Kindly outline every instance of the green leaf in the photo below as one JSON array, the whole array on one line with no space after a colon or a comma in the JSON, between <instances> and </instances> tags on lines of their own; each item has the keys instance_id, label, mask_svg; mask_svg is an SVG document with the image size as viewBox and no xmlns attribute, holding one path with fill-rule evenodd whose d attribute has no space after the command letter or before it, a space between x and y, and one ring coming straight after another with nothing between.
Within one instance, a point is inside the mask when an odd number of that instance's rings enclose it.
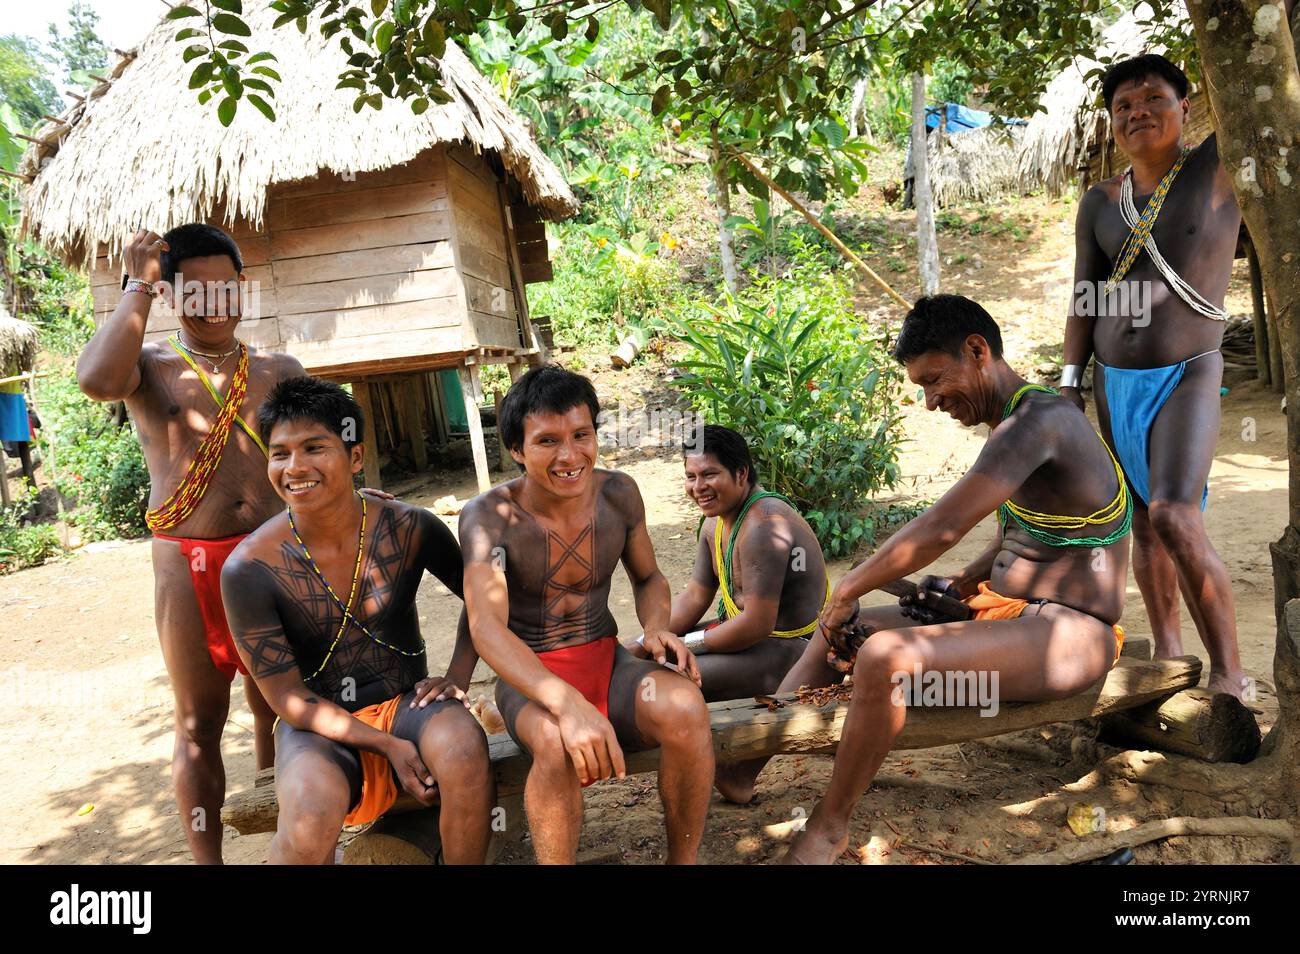
<instances>
[{"instance_id":1,"label":"green leaf","mask_svg":"<svg viewBox=\"0 0 1300 954\"><path fill-rule=\"evenodd\" d=\"M174 40L178 42L185 39L198 38L205 35L200 30L193 28L183 28L175 34Z\"/></svg>"},{"instance_id":2,"label":"green leaf","mask_svg":"<svg viewBox=\"0 0 1300 954\"><path fill-rule=\"evenodd\" d=\"M211 61L204 61L197 66L192 72L188 84L189 89L196 89L203 86L212 79L214 68Z\"/></svg>"},{"instance_id":3,"label":"green leaf","mask_svg":"<svg viewBox=\"0 0 1300 954\"><path fill-rule=\"evenodd\" d=\"M594 15L588 17L587 21L587 25L585 33L585 39L589 42L594 43L598 38L600 31L600 26L599 22Z\"/></svg>"},{"instance_id":4,"label":"green leaf","mask_svg":"<svg viewBox=\"0 0 1300 954\"><path fill-rule=\"evenodd\" d=\"M172 8L165 16L165 19L174 20L185 18L200 16L200 11L188 5L181 5Z\"/></svg>"},{"instance_id":5,"label":"green leaf","mask_svg":"<svg viewBox=\"0 0 1300 954\"><path fill-rule=\"evenodd\" d=\"M375 17L381 16L384 12L388 4L388 0L370 0L370 6L372 13Z\"/></svg>"},{"instance_id":6,"label":"green leaf","mask_svg":"<svg viewBox=\"0 0 1300 954\"><path fill-rule=\"evenodd\" d=\"M550 27L551 34L554 40L558 41L562 41L567 37L569 28L566 14L562 10L553 16L551 20Z\"/></svg>"},{"instance_id":7,"label":"green leaf","mask_svg":"<svg viewBox=\"0 0 1300 954\"><path fill-rule=\"evenodd\" d=\"M237 71L232 68L224 70L221 79L222 84L229 97L238 100L243 94L243 86Z\"/></svg>"},{"instance_id":8,"label":"green leaf","mask_svg":"<svg viewBox=\"0 0 1300 954\"><path fill-rule=\"evenodd\" d=\"M269 103L260 96L251 92L245 98L269 120L275 122L275 114L273 109Z\"/></svg>"},{"instance_id":9,"label":"green leaf","mask_svg":"<svg viewBox=\"0 0 1300 954\"><path fill-rule=\"evenodd\" d=\"M257 89L266 93L274 97L274 90L272 86L263 80L253 77L245 77L242 81L244 87L247 88Z\"/></svg>"},{"instance_id":10,"label":"green leaf","mask_svg":"<svg viewBox=\"0 0 1300 954\"><path fill-rule=\"evenodd\" d=\"M238 40L227 40L217 44L218 48L234 51L238 53L248 53L248 47Z\"/></svg>"},{"instance_id":11,"label":"green leaf","mask_svg":"<svg viewBox=\"0 0 1300 954\"><path fill-rule=\"evenodd\" d=\"M252 68L251 72L269 77L278 82L282 81L280 74L275 70L269 67L263 66Z\"/></svg>"},{"instance_id":12,"label":"green leaf","mask_svg":"<svg viewBox=\"0 0 1300 954\"><path fill-rule=\"evenodd\" d=\"M187 63L200 56L205 56L208 52L208 48L200 45L193 45L186 48L183 54L183 62Z\"/></svg>"},{"instance_id":13,"label":"green leaf","mask_svg":"<svg viewBox=\"0 0 1300 954\"><path fill-rule=\"evenodd\" d=\"M423 97L415 98L411 103L411 107L413 114L418 116L426 112L429 106L429 100Z\"/></svg>"},{"instance_id":14,"label":"green leaf","mask_svg":"<svg viewBox=\"0 0 1300 954\"><path fill-rule=\"evenodd\" d=\"M446 47L446 33L444 23L431 16L426 22L422 30L422 37L427 53L434 58L440 58L445 55Z\"/></svg>"},{"instance_id":15,"label":"green leaf","mask_svg":"<svg viewBox=\"0 0 1300 954\"><path fill-rule=\"evenodd\" d=\"M505 25L513 37L517 37L527 25L527 18L521 14L512 14L506 18Z\"/></svg>"},{"instance_id":16,"label":"green leaf","mask_svg":"<svg viewBox=\"0 0 1300 954\"><path fill-rule=\"evenodd\" d=\"M666 83L657 89L652 99L651 106L651 111L654 116L659 117L667 108L671 98L671 89Z\"/></svg>"},{"instance_id":17,"label":"green leaf","mask_svg":"<svg viewBox=\"0 0 1300 954\"><path fill-rule=\"evenodd\" d=\"M218 107L218 119L223 127L230 127L236 113L238 102L235 98L227 97L221 101Z\"/></svg>"},{"instance_id":18,"label":"green leaf","mask_svg":"<svg viewBox=\"0 0 1300 954\"><path fill-rule=\"evenodd\" d=\"M375 30L374 39L374 44L381 54L385 54L389 51L395 30L395 25L387 20L378 24Z\"/></svg>"},{"instance_id":19,"label":"green leaf","mask_svg":"<svg viewBox=\"0 0 1300 954\"><path fill-rule=\"evenodd\" d=\"M212 6L236 14L242 14L242 5L241 0L209 0Z\"/></svg>"},{"instance_id":20,"label":"green leaf","mask_svg":"<svg viewBox=\"0 0 1300 954\"><path fill-rule=\"evenodd\" d=\"M275 61L276 59L275 55L269 52L259 52L253 55L246 61L249 66L253 64L268 60Z\"/></svg>"},{"instance_id":21,"label":"green leaf","mask_svg":"<svg viewBox=\"0 0 1300 954\"><path fill-rule=\"evenodd\" d=\"M231 35L246 36L251 36L251 30L243 20L233 14L227 13L222 13L214 16L211 21L212 26L220 32Z\"/></svg>"}]
</instances>

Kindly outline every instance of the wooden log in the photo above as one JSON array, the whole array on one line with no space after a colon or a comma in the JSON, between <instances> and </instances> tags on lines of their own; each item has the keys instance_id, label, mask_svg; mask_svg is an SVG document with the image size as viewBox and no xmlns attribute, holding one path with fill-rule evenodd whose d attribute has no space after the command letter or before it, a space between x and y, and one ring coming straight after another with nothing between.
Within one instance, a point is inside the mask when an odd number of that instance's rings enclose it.
<instances>
[{"instance_id":1,"label":"wooden log","mask_svg":"<svg viewBox=\"0 0 1300 954\"><path fill-rule=\"evenodd\" d=\"M477 397L480 387L478 383L478 372L476 364L459 368L458 372L462 387L473 459L479 493L485 492L491 488L491 480L487 461L485 440Z\"/></svg>"},{"instance_id":2,"label":"wooden log","mask_svg":"<svg viewBox=\"0 0 1300 954\"><path fill-rule=\"evenodd\" d=\"M440 817L437 808L400 814L389 814L379 819L369 828L351 840L343 851L342 863L346 865L436 865L441 861Z\"/></svg>"},{"instance_id":3,"label":"wooden log","mask_svg":"<svg viewBox=\"0 0 1300 954\"><path fill-rule=\"evenodd\" d=\"M403 382L402 408L405 419L405 426L410 442L412 457L416 471L422 473L428 469L428 456L425 438L422 412L423 402L419 388L419 375L412 375Z\"/></svg>"},{"instance_id":4,"label":"wooden log","mask_svg":"<svg viewBox=\"0 0 1300 954\"><path fill-rule=\"evenodd\" d=\"M910 708L905 728L893 747L897 751L960 743L1054 723L1097 717L1159 700L1196 685L1201 675L1201 661L1192 655L1147 662L1126 656L1104 677L1085 691L1066 699L1045 702L1000 704L996 714L986 717L974 708ZM786 704L774 710L749 698L710 704L715 757L724 763L783 754L834 753L848 707L848 701L831 702L821 707L794 702L793 693L778 697ZM222 810L222 821L244 835L274 830L277 813L274 786L258 785L251 791L231 795ZM506 797L521 794L531 762L506 733L489 736L489 756L494 766L498 797L504 805ZM658 770L659 749L626 754L628 775ZM399 813L423 807L403 793L391 811Z\"/></svg>"},{"instance_id":5,"label":"wooden log","mask_svg":"<svg viewBox=\"0 0 1300 954\"><path fill-rule=\"evenodd\" d=\"M430 865L443 863L439 807L384 816L363 832L354 837L343 851L342 863L346 865ZM486 863L493 863L507 844L520 842L528 830L523 805L523 798L520 794L503 798L492 811L491 834Z\"/></svg>"},{"instance_id":6,"label":"wooden log","mask_svg":"<svg viewBox=\"0 0 1300 954\"><path fill-rule=\"evenodd\" d=\"M382 489L382 481L380 473L377 431L375 420L375 404L373 400L369 383L365 379L352 382L353 397L360 406L364 416L363 451L363 475L365 486L374 489Z\"/></svg>"},{"instance_id":7,"label":"wooden log","mask_svg":"<svg viewBox=\"0 0 1300 954\"><path fill-rule=\"evenodd\" d=\"M629 335L623 339L618 348L609 355L612 367L620 369L629 367L640 353L641 348L635 336Z\"/></svg>"},{"instance_id":8,"label":"wooden log","mask_svg":"<svg viewBox=\"0 0 1300 954\"><path fill-rule=\"evenodd\" d=\"M1248 262L1250 278L1257 379L1266 385L1271 385L1269 332L1265 307L1262 273L1253 243L1247 240L1244 244Z\"/></svg>"},{"instance_id":9,"label":"wooden log","mask_svg":"<svg viewBox=\"0 0 1300 954\"><path fill-rule=\"evenodd\" d=\"M1230 694L1192 687L1163 700L1101 719L1101 741L1131 747L1134 743L1165 751L1192 756L1211 763L1224 762L1244 763L1253 759L1260 748L1261 734L1254 715L1240 700Z\"/></svg>"}]
</instances>

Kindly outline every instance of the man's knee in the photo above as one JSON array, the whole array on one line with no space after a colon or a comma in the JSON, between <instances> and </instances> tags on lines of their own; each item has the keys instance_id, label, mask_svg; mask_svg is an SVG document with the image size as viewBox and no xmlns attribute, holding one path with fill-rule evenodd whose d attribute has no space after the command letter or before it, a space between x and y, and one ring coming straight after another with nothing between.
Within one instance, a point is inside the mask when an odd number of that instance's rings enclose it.
<instances>
[{"instance_id":1,"label":"man's knee","mask_svg":"<svg viewBox=\"0 0 1300 954\"><path fill-rule=\"evenodd\" d=\"M464 708L443 713L442 717L431 719L422 730L420 748L427 765L433 770L440 780L451 779L469 784L483 784L489 775L489 760L486 738L477 721Z\"/></svg>"},{"instance_id":2,"label":"man's knee","mask_svg":"<svg viewBox=\"0 0 1300 954\"><path fill-rule=\"evenodd\" d=\"M210 748L219 746L227 716L224 706L218 712L216 708L192 707L187 706L178 710L176 720L177 738L191 745L201 748Z\"/></svg>"},{"instance_id":3,"label":"man's knee","mask_svg":"<svg viewBox=\"0 0 1300 954\"><path fill-rule=\"evenodd\" d=\"M1203 538L1205 536L1202 514L1198 504L1157 499L1151 501L1148 507L1148 517L1153 530L1167 549L1182 548Z\"/></svg>"},{"instance_id":4,"label":"man's knee","mask_svg":"<svg viewBox=\"0 0 1300 954\"><path fill-rule=\"evenodd\" d=\"M666 747L694 744L711 732L709 710L700 691L695 685L680 677L661 678L656 674L645 678L637 690L637 703L659 744Z\"/></svg>"},{"instance_id":5,"label":"man's knee","mask_svg":"<svg viewBox=\"0 0 1300 954\"><path fill-rule=\"evenodd\" d=\"M894 631L885 631L872 634L862 646L857 655L854 667L854 685L870 691L887 691L893 686L895 673L911 673L914 667L922 662L920 654L913 641Z\"/></svg>"},{"instance_id":6,"label":"man's knee","mask_svg":"<svg viewBox=\"0 0 1300 954\"><path fill-rule=\"evenodd\" d=\"M547 713L532 721L523 741L531 754L534 768L545 772L565 772L572 774L573 770L556 720Z\"/></svg>"},{"instance_id":7,"label":"man's knee","mask_svg":"<svg viewBox=\"0 0 1300 954\"><path fill-rule=\"evenodd\" d=\"M302 858L321 853L337 842L348 806L347 782L335 772L323 773L319 765L300 764L294 768L277 765L276 796L279 802L279 817L276 824L277 836Z\"/></svg>"}]
</instances>

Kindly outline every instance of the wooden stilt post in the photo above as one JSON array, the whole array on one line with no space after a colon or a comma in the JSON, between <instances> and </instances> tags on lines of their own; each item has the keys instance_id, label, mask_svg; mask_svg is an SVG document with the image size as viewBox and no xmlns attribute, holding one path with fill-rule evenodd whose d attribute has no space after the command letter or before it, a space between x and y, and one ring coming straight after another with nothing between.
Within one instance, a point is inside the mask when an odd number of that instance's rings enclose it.
<instances>
[{"instance_id":1,"label":"wooden stilt post","mask_svg":"<svg viewBox=\"0 0 1300 954\"><path fill-rule=\"evenodd\" d=\"M524 372L522 362L515 361L508 364L507 367L512 384L520 378Z\"/></svg>"},{"instance_id":2,"label":"wooden stilt post","mask_svg":"<svg viewBox=\"0 0 1300 954\"><path fill-rule=\"evenodd\" d=\"M1271 301L1266 293L1266 312L1270 315L1268 340L1269 346L1270 381L1272 388L1276 393L1285 394L1285 375L1281 349L1281 342L1282 334L1277 325L1276 311L1271 307Z\"/></svg>"},{"instance_id":3,"label":"wooden stilt post","mask_svg":"<svg viewBox=\"0 0 1300 954\"><path fill-rule=\"evenodd\" d=\"M12 502L8 485L8 480L7 473L8 467L6 458L3 451L0 449L0 503L6 508L10 506Z\"/></svg>"},{"instance_id":4,"label":"wooden stilt post","mask_svg":"<svg viewBox=\"0 0 1300 954\"><path fill-rule=\"evenodd\" d=\"M499 470L503 472L507 471L509 464L513 461L503 439L501 427L501 417L502 395L500 390L494 390L494 400L496 419L496 436L499 453Z\"/></svg>"},{"instance_id":5,"label":"wooden stilt post","mask_svg":"<svg viewBox=\"0 0 1300 954\"><path fill-rule=\"evenodd\" d=\"M364 380L352 382L353 396L361 408L365 418L364 434L362 435L363 447L363 472L365 485L373 489L382 489L382 481L380 473L377 431L375 417L376 403L373 399L370 384Z\"/></svg>"},{"instance_id":6,"label":"wooden stilt post","mask_svg":"<svg viewBox=\"0 0 1300 954\"><path fill-rule=\"evenodd\" d=\"M491 483L486 454L486 445L477 397L479 390L477 365L460 366L458 372L463 392L472 453L479 492L485 492L491 488Z\"/></svg>"},{"instance_id":7,"label":"wooden stilt post","mask_svg":"<svg viewBox=\"0 0 1300 954\"><path fill-rule=\"evenodd\" d=\"M1252 242L1246 241L1245 246L1249 269L1253 315L1253 325L1257 371L1257 379L1266 385L1271 384L1269 332L1265 307L1262 275L1256 251Z\"/></svg>"},{"instance_id":8,"label":"wooden stilt post","mask_svg":"<svg viewBox=\"0 0 1300 954\"><path fill-rule=\"evenodd\" d=\"M416 471L422 473L428 469L428 456L425 441L422 410L422 401L418 386L418 375L410 375L403 383L402 396L404 423L411 442L412 457Z\"/></svg>"}]
</instances>

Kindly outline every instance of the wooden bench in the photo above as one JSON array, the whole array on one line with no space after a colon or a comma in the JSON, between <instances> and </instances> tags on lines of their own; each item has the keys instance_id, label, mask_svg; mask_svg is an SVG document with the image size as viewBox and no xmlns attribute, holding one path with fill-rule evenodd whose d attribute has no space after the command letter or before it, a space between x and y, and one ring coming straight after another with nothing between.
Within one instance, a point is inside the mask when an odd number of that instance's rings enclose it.
<instances>
[{"instance_id":1,"label":"wooden bench","mask_svg":"<svg viewBox=\"0 0 1300 954\"><path fill-rule=\"evenodd\" d=\"M1123 657L1107 675L1085 691L1066 699L1047 702L1001 704L996 713L987 717L974 708L913 707L894 749L921 749L986 738L1053 723L1105 716L1111 724L1120 712L1184 712L1192 719L1204 718L1212 709L1221 716L1224 705L1169 707L1168 700L1198 685L1202 665L1194 655L1152 662L1150 641L1137 636L1126 641ZM831 702L821 707L796 702L793 695L777 697L785 704L775 709L749 698L710 704L715 756L720 763L784 754L834 753L848 707L847 701ZM403 793L387 815L349 845L350 860L404 860L392 856L391 845L375 854L373 842L384 839L413 845L414 857L436 855L436 824L414 799ZM526 829L522 811L522 793L531 760L505 733L489 736L489 754L495 770L498 799L505 812L504 828L518 837ZM272 768L259 773L254 789L232 795L222 810L222 822L245 835L274 831L278 812ZM658 749L626 755L628 775L655 771L659 763ZM1184 727L1174 733L1186 751L1187 741L1198 734ZM1254 728L1254 745L1258 747L1258 730L1248 711L1236 703ZM1240 719L1228 720L1234 732L1241 729Z\"/></svg>"}]
</instances>

